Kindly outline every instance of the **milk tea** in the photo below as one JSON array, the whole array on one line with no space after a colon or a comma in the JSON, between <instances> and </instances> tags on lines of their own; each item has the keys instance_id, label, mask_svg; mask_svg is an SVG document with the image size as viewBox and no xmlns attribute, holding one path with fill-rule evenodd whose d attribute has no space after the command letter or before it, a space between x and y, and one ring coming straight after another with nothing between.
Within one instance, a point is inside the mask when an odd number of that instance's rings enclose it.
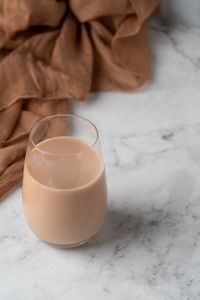
<instances>
[{"instance_id":1,"label":"milk tea","mask_svg":"<svg viewBox=\"0 0 200 300\"><path fill-rule=\"evenodd\" d=\"M23 190L24 213L32 231L41 239L54 244L61 244L72 245L84 242L94 236L100 228L104 220L107 206L107 192L104 165L101 157L95 149L81 139L70 137L56 137L47 139L41 142L32 150L28 152L24 169Z\"/></svg>"}]
</instances>

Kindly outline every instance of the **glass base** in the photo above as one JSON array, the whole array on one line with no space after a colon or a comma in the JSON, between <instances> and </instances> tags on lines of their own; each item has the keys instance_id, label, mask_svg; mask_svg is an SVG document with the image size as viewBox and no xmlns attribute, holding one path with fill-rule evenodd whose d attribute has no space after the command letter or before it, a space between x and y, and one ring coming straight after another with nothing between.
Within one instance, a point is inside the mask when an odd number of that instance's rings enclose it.
<instances>
[{"instance_id":1,"label":"glass base","mask_svg":"<svg viewBox=\"0 0 200 300\"><path fill-rule=\"evenodd\" d=\"M93 237L89 238L83 241L71 244L58 244L49 242L47 241L43 241L46 243L54 247L62 249L69 249L78 247L83 245L89 242L92 238Z\"/></svg>"}]
</instances>

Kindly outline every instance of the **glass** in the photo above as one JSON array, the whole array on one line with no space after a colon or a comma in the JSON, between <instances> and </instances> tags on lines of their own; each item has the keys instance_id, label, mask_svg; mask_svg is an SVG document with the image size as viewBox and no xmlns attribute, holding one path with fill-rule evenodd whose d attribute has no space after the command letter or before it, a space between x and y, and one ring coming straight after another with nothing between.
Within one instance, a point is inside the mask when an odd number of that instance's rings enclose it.
<instances>
[{"instance_id":1,"label":"glass","mask_svg":"<svg viewBox=\"0 0 200 300\"><path fill-rule=\"evenodd\" d=\"M98 130L91 122L84 118L78 116L65 114L61 114L48 117L41 120L35 124L30 132L25 161L23 180L23 204L25 217L31 229L40 239L52 244L67 247L76 247L86 242L96 234L103 224L107 208L107 193L104 162L102 156Z\"/></svg>"}]
</instances>

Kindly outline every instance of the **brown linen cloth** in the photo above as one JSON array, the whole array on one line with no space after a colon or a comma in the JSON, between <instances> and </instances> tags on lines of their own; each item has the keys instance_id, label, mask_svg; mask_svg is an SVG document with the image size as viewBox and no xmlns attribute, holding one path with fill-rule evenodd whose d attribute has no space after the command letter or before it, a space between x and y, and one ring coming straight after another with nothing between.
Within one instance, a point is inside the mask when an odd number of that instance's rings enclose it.
<instances>
[{"instance_id":1,"label":"brown linen cloth","mask_svg":"<svg viewBox=\"0 0 200 300\"><path fill-rule=\"evenodd\" d=\"M84 99L91 90L106 90L113 89L132 90L144 84L149 78L149 54L145 34L145 21L156 9L158 5L158 0L72 0L65 1L46 0L0 0L0 198L21 181L23 165L28 133L33 124L39 119L48 115L69 112L67 98L73 98L79 100Z\"/></svg>"}]
</instances>

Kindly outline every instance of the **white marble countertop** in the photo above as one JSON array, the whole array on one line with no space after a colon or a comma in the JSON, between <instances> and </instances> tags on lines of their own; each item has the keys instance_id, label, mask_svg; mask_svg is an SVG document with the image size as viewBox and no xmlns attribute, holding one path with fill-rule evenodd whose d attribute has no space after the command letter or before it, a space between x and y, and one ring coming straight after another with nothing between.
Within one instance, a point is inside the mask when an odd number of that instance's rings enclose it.
<instances>
[{"instance_id":1,"label":"white marble countertop","mask_svg":"<svg viewBox=\"0 0 200 300\"><path fill-rule=\"evenodd\" d=\"M200 300L200 51L200 29L184 27L169 28L163 24L159 25L152 24L149 32L154 66L152 82L144 90L129 94L116 92L93 94L88 102L74 105L75 112L91 119L99 128L102 140L109 187L109 212L103 229L99 235L87 245L73 250L61 250L53 248L38 240L31 232L26 224L22 211L21 188L17 190L0 203L0 300L67 299L73 300L98 299L128 300L132 299L143 300Z\"/></svg>"}]
</instances>

